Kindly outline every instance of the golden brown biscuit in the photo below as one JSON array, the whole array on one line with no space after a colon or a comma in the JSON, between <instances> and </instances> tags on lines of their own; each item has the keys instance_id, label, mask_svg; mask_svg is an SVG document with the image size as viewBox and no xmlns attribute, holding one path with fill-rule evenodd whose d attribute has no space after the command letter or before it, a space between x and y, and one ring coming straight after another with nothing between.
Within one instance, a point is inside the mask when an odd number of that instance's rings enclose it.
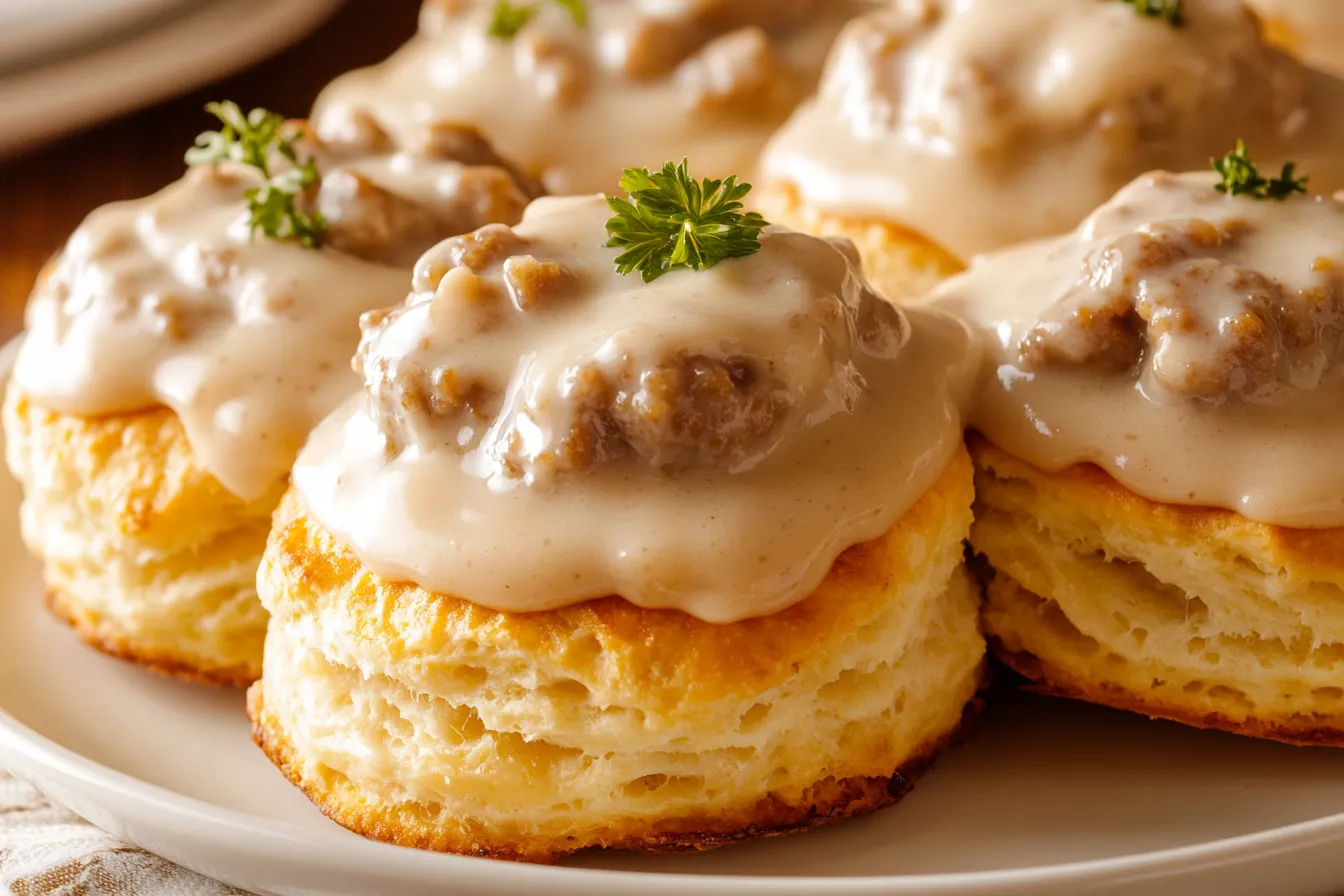
<instances>
[{"instance_id":1,"label":"golden brown biscuit","mask_svg":"<svg viewBox=\"0 0 1344 896\"><path fill-rule=\"evenodd\" d=\"M201 467L176 416L166 409L90 418L58 414L34 406L13 383L6 391L3 416L7 464L25 488L20 520L25 543L44 560L44 577L52 610L75 628L81 639L106 652L172 676L213 684L243 685L257 678L267 617L255 597L255 571L283 481L258 500L244 501L231 493Z\"/></svg>"},{"instance_id":2,"label":"golden brown biscuit","mask_svg":"<svg viewBox=\"0 0 1344 896\"><path fill-rule=\"evenodd\" d=\"M793 184L781 181L767 186L758 205L763 215L772 222L818 236L840 236L849 239L858 250L865 276L885 296L894 301L911 301L922 297L941 281L962 271L965 265L953 255L915 231L891 222L877 219L863 220L830 214L805 204Z\"/></svg>"},{"instance_id":3,"label":"golden brown biscuit","mask_svg":"<svg viewBox=\"0 0 1344 896\"><path fill-rule=\"evenodd\" d=\"M1011 456L978 436L970 443L977 470L976 518L971 541L993 568L983 619L996 655L1044 691L1196 725L1295 743L1344 745L1344 614L1344 529L1296 530L1253 522L1233 512L1152 502L1126 489L1098 467L1085 465L1050 474Z\"/></svg>"},{"instance_id":4,"label":"golden brown biscuit","mask_svg":"<svg viewBox=\"0 0 1344 896\"><path fill-rule=\"evenodd\" d=\"M1338 76L1344 72L1344 8L1335 0L1248 0L1247 4L1260 18L1265 38L1268 42L1303 60L1306 64Z\"/></svg>"},{"instance_id":5,"label":"golden brown biscuit","mask_svg":"<svg viewBox=\"0 0 1344 896\"><path fill-rule=\"evenodd\" d=\"M971 462L963 452L885 537L846 550L814 594L782 613L726 625L709 624L677 611L640 609L615 596L545 613L506 614L376 576L308 514L293 491L283 500L259 574L259 592L272 616L263 677L248 694L255 739L286 775L332 818L365 836L420 848L544 863L591 846L663 852L706 848L806 828L890 805L908 789L911 779L957 732L983 678L983 643L975 617L976 593L963 565L962 541L970 526Z\"/></svg>"},{"instance_id":6,"label":"golden brown biscuit","mask_svg":"<svg viewBox=\"0 0 1344 896\"><path fill-rule=\"evenodd\" d=\"M210 106L225 128L202 138L221 150L246 118L277 141L271 151L303 165L311 208L282 227L263 226L250 202L270 177L264 165L194 160L185 176L150 196L93 210L42 273L30 298L3 414L9 466L23 486L22 531L28 546L43 559L49 607L87 642L117 657L187 681L243 686L259 677L267 614L256 599L255 576L273 512L288 483L290 466L311 428L356 386L347 361L357 345L359 315L402 299L416 256L441 238L494 221L517 221L538 187L497 156L479 133L463 126L438 128L436 145L416 154L397 152L373 123L356 116L342 139L319 141L306 124L227 103Z\"/></svg>"}]
</instances>

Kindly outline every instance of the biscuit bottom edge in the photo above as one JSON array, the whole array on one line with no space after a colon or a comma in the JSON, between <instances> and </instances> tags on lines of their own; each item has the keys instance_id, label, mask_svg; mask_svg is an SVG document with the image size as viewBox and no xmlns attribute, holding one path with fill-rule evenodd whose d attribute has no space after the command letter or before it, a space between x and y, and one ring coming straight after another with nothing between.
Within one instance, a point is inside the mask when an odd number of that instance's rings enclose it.
<instances>
[{"instance_id":1,"label":"biscuit bottom edge","mask_svg":"<svg viewBox=\"0 0 1344 896\"><path fill-rule=\"evenodd\" d=\"M1313 714L1298 712L1278 714L1264 712L1247 714L1230 695L1224 709L1215 708L1220 697L1204 693L1200 702L1180 699L1181 681L1170 682L1174 670L1155 664L1146 669L1127 669L1124 677L1133 680L1145 678L1163 686L1142 690L1119 679L1070 671L1071 657L1052 655L1052 643L1030 641L1020 630L1006 631L991 626L986 635L993 658L1029 682L1025 689L1051 697L1076 700L1198 728L1214 730L1298 746L1344 747L1344 715L1329 713ZM1002 615L1005 604L1016 602L1053 603L999 570L994 570L986 588L987 604Z\"/></svg>"},{"instance_id":2,"label":"biscuit bottom edge","mask_svg":"<svg viewBox=\"0 0 1344 896\"><path fill-rule=\"evenodd\" d=\"M485 844L482 838L452 836L444 832L431 839L420 830L400 824L395 812L380 811L361 799L354 787L342 787L340 781L322 787L304 778L290 741L266 711L262 680L251 685L246 696L253 741L292 784L302 791L325 816L343 827L368 838L406 847L498 860L550 864L581 851L604 849L659 854L703 852L743 842L806 832L814 828L873 813L896 804L913 790L916 781L931 769L941 754L965 741L983 711L983 694L990 680L989 663L983 660L976 672L977 692L964 706L958 724L918 748L889 775L824 779L811 784L798 798L786 799L770 793L748 809L660 820L643 832L636 830L601 843L577 847L562 839L538 837L508 844Z\"/></svg>"},{"instance_id":3,"label":"biscuit bottom edge","mask_svg":"<svg viewBox=\"0 0 1344 896\"><path fill-rule=\"evenodd\" d=\"M74 597L62 589L49 586L44 595L48 611L58 620L71 628L81 642L99 652L166 678L193 684L222 688L245 688L261 677L260 661L222 665L146 642L129 633L85 607Z\"/></svg>"}]
</instances>

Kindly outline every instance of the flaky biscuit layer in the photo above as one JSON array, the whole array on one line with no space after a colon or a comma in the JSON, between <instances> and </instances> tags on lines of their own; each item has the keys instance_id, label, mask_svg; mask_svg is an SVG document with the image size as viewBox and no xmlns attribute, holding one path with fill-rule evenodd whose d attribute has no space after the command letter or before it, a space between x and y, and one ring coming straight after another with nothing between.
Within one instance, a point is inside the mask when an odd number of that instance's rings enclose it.
<instances>
[{"instance_id":1,"label":"flaky biscuit layer","mask_svg":"<svg viewBox=\"0 0 1344 896\"><path fill-rule=\"evenodd\" d=\"M1253 522L1229 511L1159 504L1129 491L1096 466L1079 466L1054 474L1041 471L975 437L971 448L977 464L977 511L971 542L995 570L987 589L985 624L998 656L1045 690L1197 725L1292 742L1344 743L1344 530L1295 530Z\"/></svg>"},{"instance_id":2,"label":"flaky biscuit layer","mask_svg":"<svg viewBox=\"0 0 1344 896\"><path fill-rule=\"evenodd\" d=\"M283 482L257 501L245 501L233 495L200 465L175 414L164 408L87 419L37 408L12 383L7 390L3 413L7 463L24 488L20 527L27 546L42 559L50 607L93 646L165 674L200 682L243 686L259 676L266 615L255 595L255 574Z\"/></svg>"},{"instance_id":3,"label":"flaky biscuit layer","mask_svg":"<svg viewBox=\"0 0 1344 896\"><path fill-rule=\"evenodd\" d=\"M652 850L700 848L816 825L890 804L908 787L908 771L921 767L957 729L981 682L984 649L976 618L977 593L962 564L971 495L969 459L962 453L935 487L885 536L844 553L820 588L804 602L773 616L718 627L673 611L643 610L612 597L545 613L504 615L407 584L381 581L311 518L293 493L283 500L258 580L262 599L272 614L263 679L250 692L255 736L284 772L333 818L366 835L415 847L543 862L591 845Z\"/></svg>"},{"instance_id":4,"label":"flaky biscuit layer","mask_svg":"<svg viewBox=\"0 0 1344 896\"><path fill-rule=\"evenodd\" d=\"M769 221L820 237L835 236L845 237L856 244L866 278L887 298L896 302L917 301L943 280L962 271L965 265L953 255L917 233L894 222L872 219L851 218L821 211L808 205L794 185L784 182L768 183L759 197L757 207Z\"/></svg>"}]
</instances>

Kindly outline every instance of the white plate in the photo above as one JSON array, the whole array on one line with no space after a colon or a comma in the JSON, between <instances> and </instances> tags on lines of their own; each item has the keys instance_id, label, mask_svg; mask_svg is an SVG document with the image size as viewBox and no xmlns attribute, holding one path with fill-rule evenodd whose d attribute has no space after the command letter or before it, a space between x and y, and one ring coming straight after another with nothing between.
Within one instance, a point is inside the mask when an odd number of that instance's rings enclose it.
<instances>
[{"instance_id":1,"label":"white plate","mask_svg":"<svg viewBox=\"0 0 1344 896\"><path fill-rule=\"evenodd\" d=\"M112 31L126 28L160 14L172 7L193 0L0 0L0 66L10 67L22 61L34 60L39 55L66 48L82 42L90 42Z\"/></svg>"},{"instance_id":2,"label":"white plate","mask_svg":"<svg viewBox=\"0 0 1344 896\"><path fill-rule=\"evenodd\" d=\"M188 90L242 68L282 48L308 32L331 13L341 0L194 0L183 11L102 46L48 62L36 68L0 74L0 153L10 152L83 125L89 124Z\"/></svg>"},{"instance_id":3,"label":"white plate","mask_svg":"<svg viewBox=\"0 0 1344 896\"><path fill-rule=\"evenodd\" d=\"M1294 749L1063 703L1014 696L993 708L970 746L952 752L903 804L876 816L793 837L680 858L593 854L567 867L543 868L417 852L361 839L331 823L285 782L249 740L241 694L213 692L161 680L87 650L43 611L37 568L21 551L15 518L19 489L0 474L0 761L31 779L57 800L107 830L204 874L270 896L533 896L684 896L879 894L938 896L1141 894L1145 896L1330 896L1344 890L1344 787L1344 751Z\"/></svg>"}]
</instances>

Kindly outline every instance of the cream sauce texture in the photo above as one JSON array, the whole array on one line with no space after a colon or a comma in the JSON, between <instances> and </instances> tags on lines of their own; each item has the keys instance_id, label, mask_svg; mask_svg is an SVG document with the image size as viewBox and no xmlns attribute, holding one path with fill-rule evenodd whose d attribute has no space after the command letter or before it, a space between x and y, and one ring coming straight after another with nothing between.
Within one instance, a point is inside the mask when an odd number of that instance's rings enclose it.
<instances>
[{"instance_id":1,"label":"cream sauce texture","mask_svg":"<svg viewBox=\"0 0 1344 896\"><path fill-rule=\"evenodd\" d=\"M616 273L604 226L611 214L601 197L538 200L516 228L492 228L445 242L420 260L411 297L401 309L367 315L357 364L366 387L317 429L294 469L293 482L316 519L343 539L372 571L504 611L538 611L614 594L643 607L674 608L718 624L777 612L813 592L843 549L884 534L942 473L962 441L961 409L979 373L980 349L963 323L929 308L898 310L877 298L859 275L851 247L772 227L763 234L761 251L699 272L675 270L650 284Z\"/></svg>"},{"instance_id":2,"label":"cream sauce texture","mask_svg":"<svg viewBox=\"0 0 1344 896\"><path fill-rule=\"evenodd\" d=\"M970 422L1000 448L1052 472L1083 461L1099 465L1129 489L1155 501L1229 509L1254 520L1288 527L1319 528L1344 526L1344 413L1344 206L1329 197L1297 195L1284 202L1225 196L1214 190L1215 176L1156 174L1143 176L1094 213L1073 234L980 257L966 273L944 283L930 296L936 306L962 316L981 329L990 344L988 370Z\"/></svg>"},{"instance_id":3,"label":"cream sauce texture","mask_svg":"<svg viewBox=\"0 0 1344 896\"><path fill-rule=\"evenodd\" d=\"M14 382L38 404L69 415L94 416L168 406L180 417L195 455L226 488L243 497L258 497L284 478L312 426L359 386L347 363L358 342L360 313L402 300L415 257L444 236L481 225L477 207L516 221L528 199L504 171L398 154L343 161L326 151L323 180L313 200L332 221L326 248L311 249L250 234L244 192L262 181L256 170L235 164L192 168L182 179L150 197L108 205L93 212L76 231L35 290L26 312L26 336L14 369Z\"/></svg>"},{"instance_id":4,"label":"cream sauce texture","mask_svg":"<svg viewBox=\"0 0 1344 896\"><path fill-rule=\"evenodd\" d=\"M846 20L874 6L871 0L588 0L586 24L577 24L559 3L543 2L537 16L510 41L489 35L491 0L429 0L423 10L420 33L383 64L342 75L321 94L312 117L322 136L340 135L355 112L370 115L403 146L413 148L444 121L479 127L502 153L542 179L552 195L614 191L624 167L656 167L689 155L699 171L716 176L749 175L765 142L795 107L815 89L830 44Z\"/></svg>"},{"instance_id":5,"label":"cream sauce texture","mask_svg":"<svg viewBox=\"0 0 1344 896\"><path fill-rule=\"evenodd\" d=\"M1137 15L1132 5L1093 0L900 0L888 8L852 22L838 40L817 98L802 107L769 145L761 165L766 180L794 185L808 205L837 215L891 221L916 230L962 258L1017 242L1066 232L1137 175L1150 170L1199 170L1244 137L1257 158L1269 164L1293 158L1313 173L1320 191L1344 188L1344 85L1266 45L1254 18L1239 0L1186 0L1184 27Z\"/></svg>"}]
</instances>

